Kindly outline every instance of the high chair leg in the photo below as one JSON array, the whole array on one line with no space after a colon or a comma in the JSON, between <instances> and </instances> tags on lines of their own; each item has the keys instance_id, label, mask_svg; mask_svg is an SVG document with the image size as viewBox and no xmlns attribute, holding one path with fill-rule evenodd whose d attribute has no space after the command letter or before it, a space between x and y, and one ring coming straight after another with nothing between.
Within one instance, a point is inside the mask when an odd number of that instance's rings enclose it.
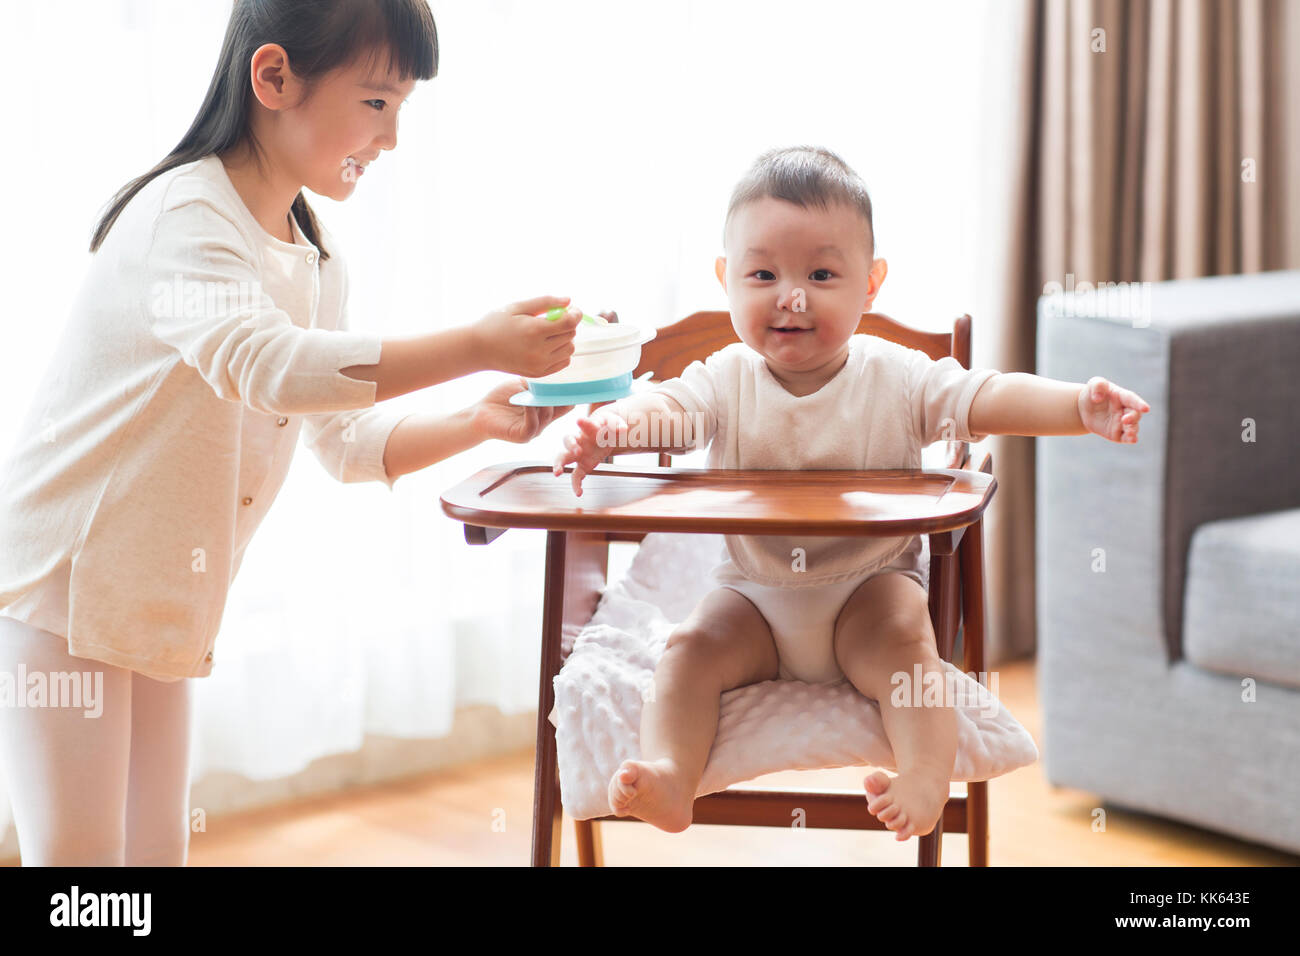
<instances>
[{"instance_id":1,"label":"high chair leg","mask_svg":"<svg viewBox=\"0 0 1300 956\"><path fill-rule=\"evenodd\" d=\"M919 838L918 857L918 867L936 867L941 865L941 840L943 829L942 815L931 832Z\"/></svg>"},{"instance_id":2,"label":"high chair leg","mask_svg":"<svg viewBox=\"0 0 1300 956\"><path fill-rule=\"evenodd\" d=\"M983 580L982 517L966 529L958 549L962 580L963 653L965 670L983 682L985 617ZM967 829L970 866L987 867L989 850L987 781L967 783ZM983 469L991 473L991 456L986 456Z\"/></svg>"},{"instance_id":3,"label":"high chair leg","mask_svg":"<svg viewBox=\"0 0 1300 956\"><path fill-rule=\"evenodd\" d=\"M560 670L563 609L564 600L566 532L548 530L545 568L546 580L543 614L544 621L539 681L534 797L532 866L559 866L562 813L555 730L548 718L554 704L554 678Z\"/></svg>"},{"instance_id":4,"label":"high chair leg","mask_svg":"<svg viewBox=\"0 0 1300 956\"><path fill-rule=\"evenodd\" d=\"M576 841L579 861L579 865L583 867L603 867L603 850L600 826L598 822L590 820L575 821Z\"/></svg>"},{"instance_id":5,"label":"high chair leg","mask_svg":"<svg viewBox=\"0 0 1300 956\"><path fill-rule=\"evenodd\" d=\"M560 862L561 827L563 815L555 730L549 719L555 701L554 681L561 668L565 620L576 629L591 618L607 580L608 542L604 532L594 533L547 531L542 645L539 678L532 858L533 866L558 866ZM579 854L590 851L600 866L600 846L598 832L584 839L584 828L579 824Z\"/></svg>"},{"instance_id":6,"label":"high chair leg","mask_svg":"<svg viewBox=\"0 0 1300 956\"><path fill-rule=\"evenodd\" d=\"M988 867L988 835L987 816L988 812L987 781L967 783L967 828L969 852L968 866Z\"/></svg>"},{"instance_id":7,"label":"high chair leg","mask_svg":"<svg viewBox=\"0 0 1300 956\"><path fill-rule=\"evenodd\" d=\"M932 537L929 589L929 608L939 656L945 661L951 661L958 622L959 581L956 556L952 553L938 553ZM917 865L923 867L940 866L943 826L942 813L933 830L919 839Z\"/></svg>"}]
</instances>

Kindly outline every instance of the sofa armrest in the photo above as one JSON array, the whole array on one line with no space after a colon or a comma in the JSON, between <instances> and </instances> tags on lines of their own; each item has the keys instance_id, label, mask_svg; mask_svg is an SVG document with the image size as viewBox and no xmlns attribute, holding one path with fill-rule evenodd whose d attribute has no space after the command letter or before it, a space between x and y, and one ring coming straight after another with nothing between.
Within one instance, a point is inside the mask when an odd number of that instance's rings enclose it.
<instances>
[{"instance_id":1,"label":"sofa armrest","mask_svg":"<svg viewBox=\"0 0 1300 956\"><path fill-rule=\"evenodd\" d=\"M1134 652L1151 654L1143 635L1162 634L1166 662L1180 658L1185 571L1190 537L1203 522L1300 506L1300 481L1294 464L1300 429L1300 270L1163 282L1144 285L1128 310L1117 309L1114 297L1075 294L1040 298L1038 306L1038 375L1080 383L1099 374L1137 392L1151 404L1138 445L1119 445L1094 436L1036 438L1039 625L1078 629L1081 612L1088 632L1106 634L1104 639L1138 644Z\"/></svg>"}]
</instances>

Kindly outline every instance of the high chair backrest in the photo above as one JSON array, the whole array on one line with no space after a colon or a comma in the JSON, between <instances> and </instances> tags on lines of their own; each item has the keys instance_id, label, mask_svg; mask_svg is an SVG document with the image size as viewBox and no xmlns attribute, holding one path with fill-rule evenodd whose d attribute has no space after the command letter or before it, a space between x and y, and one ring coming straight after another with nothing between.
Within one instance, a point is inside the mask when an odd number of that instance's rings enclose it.
<instances>
[{"instance_id":1,"label":"high chair backrest","mask_svg":"<svg viewBox=\"0 0 1300 956\"><path fill-rule=\"evenodd\" d=\"M659 382L679 376L692 361L703 360L710 354L738 341L728 311L706 311L696 313L658 330L656 337L642 348L640 362L634 374L637 378L652 371L652 380ZM900 345L922 351L936 361L951 355L965 368L970 369L971 349L971 318L967 313L956 318L952 332L925 332L911 328L883 314L874 312L861 315L857 333L875 335ZM669 465L669 455L660 455L660 464Z\"/></svg>"},{"instance_id":2,"label":"high chair backrest","mask_svg":"<svg viewBox=\"0 0 1300 956\"><path fill-rule=\"evenodd\" d=\"M695 313L659 330L655 339L643 346L640 362L635 372L636 377L653 371L653 381L662 381L679 376L692 361L701 360L716 351L738 341L728 311L706 311ZM863 313L857 329L858 333L875 335L898 344L923 351L935 360L952 355L966 368L970 368L970 315L962 315L955 320L952 332L925 332L911 328L881 313Z\"/></svg>"}]
</instances>

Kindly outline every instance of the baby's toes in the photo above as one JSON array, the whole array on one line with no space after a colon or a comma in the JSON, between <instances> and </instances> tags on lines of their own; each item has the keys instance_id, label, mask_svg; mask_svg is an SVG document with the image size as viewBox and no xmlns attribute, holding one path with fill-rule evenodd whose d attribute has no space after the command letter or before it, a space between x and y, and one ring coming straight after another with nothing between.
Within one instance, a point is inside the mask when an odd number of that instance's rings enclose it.
<instances>
[{"instance_id":1,"label":"baby's toes","mask_svg":"<svg viewBox=\"0 0 1300 956\"><path fill-rule=\"evenodd\" d=\"M618 782L620 789L628 796L632 796L636 790L636 786L639 776L639 768L633 764L628 764L620 768L615 778Z\"/></svg>"},{"instance_id":2,"label":"baby's toes","mask_svg":"<svg viewBox=\"0 0 1300 956\"><path fill-rule=\"evenodd\" d=\"M621 803L626 803L635 793L634 783L636 776L634 767L622 766L614 774L611 780L610 793L612 801L616 799Z\"/></svg>"},{"instance_id":3,"label":"baby's toes","mask_svg":"<svg viewBox=\"0 0 1300 956\"><path fill-rule=\"evenodd\" d=\"M611 802L620 807L626 806L632 795L631 791L619 782L616 779L610 789Z\"/></svg>"},{"instance_id":4,"label":"baby's toes","mask_svg":"<svg viewBox=\"0 0 1300 956\"><path fill-rule=\"evenodd\" d=\"M607 796L611 809L617 813L625 808L625 799L620 790L612 780L607 792Z\"/></svg>"},{"instance_id":5,"label":"baby's toes","mask_svg":"<svg viewBox=\"0 0 1300 956\"><path fill-rule=\"evenodd\" d=\"M899 818L906 819L906 815L902 810L901 805L894 804L882 810L876 815L876 819L888 826L894 821Z\"/></svg>"},{"instance_id":6,"label":"baby's toes","mask_svg":"<svg viewBox=\"0 0 1300 956\"><path fill-rule=\"evenodd\" d=\"M889 776L881 771L876 771L869 775L864 780L864 787L869 795L868 800L873 796L880 796L886 793L890 785L891 779Z\"/></svg>"},{"instance_id":7,"label":"baby's toes","mask_svg":"<svg viewBox=\"0 0 1300 956\"><path fill-rule=\"evenodd\" d=\"M870 813L878 817L888 810L897 808L897 804L892 795L886 794L867 801L868 809Z\"/></svg>"}]
</instances>

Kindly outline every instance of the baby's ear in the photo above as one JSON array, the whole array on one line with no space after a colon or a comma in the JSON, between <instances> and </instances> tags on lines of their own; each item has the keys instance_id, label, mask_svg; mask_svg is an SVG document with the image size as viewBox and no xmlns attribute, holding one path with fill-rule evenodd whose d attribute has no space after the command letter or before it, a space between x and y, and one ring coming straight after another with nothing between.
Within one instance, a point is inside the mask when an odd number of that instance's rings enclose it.
<instances>
[{"instance_id":1,"label":"baby's ear","mask_svg":"<svg viewBox=\"0 0 1300 956\"><path fill-rule=\"evenodd\" d=\"M869 280L869 292L864 307L864 311L870 311L872 303L878 294L887 274L887 264L884 258L873 259Z\"/></svg>"},{"instance_id":2,"label":"baby's ear","mask_svg":"<svg viewBox=\"0 0 1300 956\"><path fill-rule=\"evenodd\" d=\"M726 290L726 260L725 256L717 256L715 263L715 273L725 292Z\"/></svg>"}]
</instances>

